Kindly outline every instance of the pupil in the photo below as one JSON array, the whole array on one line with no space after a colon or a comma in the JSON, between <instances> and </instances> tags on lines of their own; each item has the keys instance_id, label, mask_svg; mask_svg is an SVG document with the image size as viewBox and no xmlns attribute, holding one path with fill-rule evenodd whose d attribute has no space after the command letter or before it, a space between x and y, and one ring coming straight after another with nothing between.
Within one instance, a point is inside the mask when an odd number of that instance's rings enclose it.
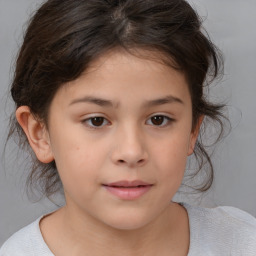
<instances>
[{"instance_id":1,"label":"pupil","mask_svg":"<svg viewBox=\"0 0 256 256\"><path fill-rule=\"evenodd\" d=\"M101 126L103 124L104 120L104 118L102 117L94 117L94 119L93 117L91 121L94 126Z\"/></svg>"},{"instance_id":2,"label":"pupil","mask_svg":"<svg viewBox=\"0 0 256 256\"><path fill-rule=\"evenodd\" d=\"M164 117L162 116L153 116L155 117L151 117L153 118L151 119L153 124L156 125L161 125L163 123Z\"/></svg>"}]
</instances>

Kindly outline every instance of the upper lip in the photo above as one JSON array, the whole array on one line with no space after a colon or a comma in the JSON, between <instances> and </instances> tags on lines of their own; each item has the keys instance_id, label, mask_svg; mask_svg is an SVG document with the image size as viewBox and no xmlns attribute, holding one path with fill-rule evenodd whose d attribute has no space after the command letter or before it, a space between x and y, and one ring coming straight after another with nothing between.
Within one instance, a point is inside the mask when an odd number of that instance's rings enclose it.
<instances>
[{"instance_id":1,"label":"upper lip","mask_svg":"<svg viewBox=\"0 0 256 256\"><path fill-rule=\"evenodd\" d=\"M115 187L113 186L120 187L132 187L143 186L147 186L152 185L152 184L139 180L127 181L129 180L122 180L120 181L119 181L111 183L103 184L106 186L110 186Z\"/></svg>"}]
</instances>

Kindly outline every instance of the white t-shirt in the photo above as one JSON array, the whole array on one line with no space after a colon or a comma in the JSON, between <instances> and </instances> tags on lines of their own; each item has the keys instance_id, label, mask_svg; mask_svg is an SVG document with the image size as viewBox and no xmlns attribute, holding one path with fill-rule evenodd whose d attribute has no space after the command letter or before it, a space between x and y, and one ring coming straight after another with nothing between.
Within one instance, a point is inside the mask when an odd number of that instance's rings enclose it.
<instances>
[{"instance_id":1,"label":"white t-shirt","mask_svg":"<svg viewBox=\"0 0 256 256\"><path fill-rule=\"evenodd\" d=\"M182 204L187 210L189 218L190 232L190 246L188 256L256 256L256 219L252 216L245 212L236 208L231 207L203 208L186 204ZM17 232L6 241L0 250L0 256L54 256L46 244L43 238L39 226L40 218L36 220L36 221Z\"/></svg>"}]
</instances>

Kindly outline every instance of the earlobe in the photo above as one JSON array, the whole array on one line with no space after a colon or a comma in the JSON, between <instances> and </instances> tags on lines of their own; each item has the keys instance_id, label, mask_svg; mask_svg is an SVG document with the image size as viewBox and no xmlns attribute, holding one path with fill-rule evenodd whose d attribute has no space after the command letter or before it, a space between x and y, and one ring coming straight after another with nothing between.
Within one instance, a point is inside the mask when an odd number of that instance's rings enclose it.
<instances>
[{"instance_id":1,"label":"earlobe","mask_svg":"<svg viewBox=\"0 0 256 256\"><path fill-rule=\"evenodd\" d=\"M31 112L28 106L20 106L16 111L16 117L18 122L27 136L29 143L37 157L39 161L43 162L44 163L48 163L54 160L54 159L51 148L50 141L47 129L43 123L37 120Z\"/></svg>"},{"instance_id":2,"label":"earlobe","mask_svg":"<svg viewBox=\"0 0 256 256\"><path fill-rule=\"evenodd\" d=\"M193 154L196 143L200 130L200 128L204 118L204 115L201 115L198 119L197 125L196 126L192 132L191 132L189 145L188 152L188 156Z\"/></svg>"}]
</instances>

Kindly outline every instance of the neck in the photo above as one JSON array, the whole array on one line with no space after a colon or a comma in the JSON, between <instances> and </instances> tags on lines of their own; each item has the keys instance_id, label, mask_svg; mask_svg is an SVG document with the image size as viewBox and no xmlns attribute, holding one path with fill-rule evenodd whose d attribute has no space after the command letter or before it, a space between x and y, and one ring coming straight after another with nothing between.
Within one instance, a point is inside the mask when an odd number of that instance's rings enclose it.
<instances>
[{"instance_id":1,"label":"neck","mask_svg":"<svg viewBox=\"0 0 256 256\"><path fill-rule=\"evenodd\" d=\"M84 217L84 214L75 213L66 206L61 209L58 214L62 223L60 226L65 229L62 233L69 235L65 239L73 243L72 248L76 248L77 253L73 255L82 255L78 252L90 252L89 255L102 255L106 256L123 255L165 255L165 250L169 256L171 252L183 250L185 256L188 250L189 236L187 215L184 208L177 204L171 203L169 207L156 219L148 224L136 229L128 230L124 230L116 229L98 221L90 216Z\"/></svg>"}]
</instances>

